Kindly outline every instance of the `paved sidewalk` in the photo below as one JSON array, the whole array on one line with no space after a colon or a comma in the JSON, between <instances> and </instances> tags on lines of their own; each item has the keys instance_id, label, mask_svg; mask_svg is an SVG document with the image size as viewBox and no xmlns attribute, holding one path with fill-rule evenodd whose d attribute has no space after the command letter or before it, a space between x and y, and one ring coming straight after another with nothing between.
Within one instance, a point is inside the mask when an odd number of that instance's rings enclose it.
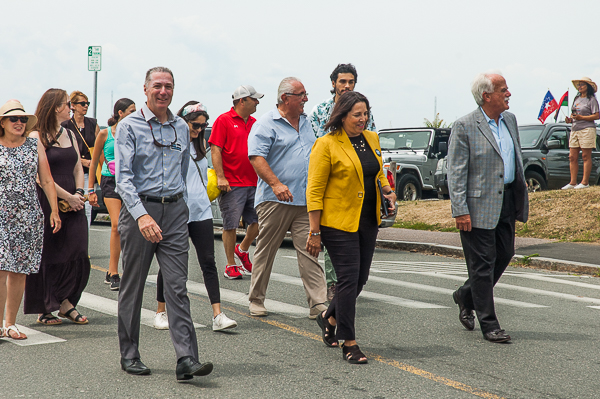
<instances>
[{"instance_id":1,"label":"paved sidewalk","mask_svg":"<svg viewBox=\"0 0 600 399\"><path fill-rule=\"evenodd\" d=\"M527 238L521 238L517 237L515 242L516 254L514 262L534 267L575 273L596 274L600 271L600 245L585 243L567 243L543 239ZM377 246L401 250L436 253L443 255L463 257L459 233L436 232L395 228L380 229Z\"/></svg>"}]
</instances>

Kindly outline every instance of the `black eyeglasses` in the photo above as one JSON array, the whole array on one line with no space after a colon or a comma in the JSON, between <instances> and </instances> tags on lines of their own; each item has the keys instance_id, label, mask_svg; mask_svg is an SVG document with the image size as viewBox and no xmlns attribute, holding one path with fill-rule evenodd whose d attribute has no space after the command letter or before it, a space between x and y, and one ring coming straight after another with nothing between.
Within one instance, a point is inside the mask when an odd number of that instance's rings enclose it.
<instances>
[{"instance_id":1,"label":"black eyeglasses","mask_svg":"<svg viewBox=\"0 0 600 399\"><path fill-rule=\"evenodd\" d=\"M169 144L163 144L157 141L157 140L154 135L152 126L149 120L147 123L149 125L153 138L154 144L158 147L170 147L175 145L177 141L178 135L177 137L177 132L173 125L169 122L169 126L173 129L175 134L175 138L174 141ZM143 110L141 110L141 114L145 119L145 116L143 112Z\"/></svg>"},{"instance_id":2,"label":"black eyeglasses","mask_svg":"<svg viewBox=\"0 0 600 399\"><path fill-rule=\"evenodd\" d=\"M9 116L8 118L10 122L15 123L18 121L25 124L28 122L29 118L26 116L19 116L21 117L15 116Z\"/></svg>"},{"instance_id":3,"label":"black eyeglasses","mask_svg":"<svg viewBox=\"0 0 600 399\"><path fill-rule=\"evenodd\" d=\"M79 102L74 102L71 104L77 104L83 106L89 106L90 104L90 102L88 101L81 101Z\"/></svg>"},{"instance_id":4,"label":"black eyeglasses","mask_svg":"<svg viewBox=\"0 0 600 399\"><path fill-rule=\"evenodd\" d=\"M301 98L308 97L309 94L307 92L304 92L300 93L283 93L287 95L299 96Z\"/></svg>"},{"instance_id":5,"label":"black eyeglasses","mask_svg":"<svg viewBox=\"0 0 600 399\"><path fill-rule=\"evenodd\" d=\"M204 130L208 125L208 123L191 123L193 129L196 130Z\"/></svg>"}]
</instances>

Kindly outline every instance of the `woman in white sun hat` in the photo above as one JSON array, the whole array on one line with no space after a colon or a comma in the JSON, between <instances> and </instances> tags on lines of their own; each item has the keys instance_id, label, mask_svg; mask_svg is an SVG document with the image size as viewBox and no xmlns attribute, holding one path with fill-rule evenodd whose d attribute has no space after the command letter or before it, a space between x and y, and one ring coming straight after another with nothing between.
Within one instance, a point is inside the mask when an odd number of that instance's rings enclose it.
<instances>
[{"instance_id":1,"label":"woman in white sun hat","mask_svg":"<svg viewBox=\"0 0 600 399\"><path fill-rule=\"evenodd\" d=\"M576 189L589 188L589 179L592 167L591 151L596 147L596 126L594 121L600 119L599 105L595 95L598 86L588 77L584 77L580 79L572 81L575 87L578 91L573 103L571 117L564 118L567 123L573 123L569 142L570 152L569 156L571 181L561 189ZM583 176L581 182L577 185L578 169L578 157L581 150L583 163Z\"/></svg>"},{"instance_id":2,"label":"woman in white sun hat","mask_svg":"<svg viewBox=\"0 0 600 399\"><path fill-rule=\"evenodd\" d=\"M44 218L36 191L36 175L39 175L39 182L51 206L50 223L55 233L61 228L61 221L58 213L57 196L44 148L38 139L26 137L26 133L30 131L37 122L36 116L26 112L18 100L9 100L0 109L0 183L0 258L0 321L5 321L0 327L0 336L18 340L27 339L26 335L20 332L16 326L16 316L22 300L27 275L39 272L42 251L44 224Z\"/></svg>"}]
</instances>

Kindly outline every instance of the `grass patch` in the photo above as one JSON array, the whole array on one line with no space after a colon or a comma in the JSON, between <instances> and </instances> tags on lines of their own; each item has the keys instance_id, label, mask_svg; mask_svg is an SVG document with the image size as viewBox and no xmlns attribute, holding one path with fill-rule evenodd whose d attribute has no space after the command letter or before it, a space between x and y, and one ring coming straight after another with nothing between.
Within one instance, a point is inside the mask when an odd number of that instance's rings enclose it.
<instances>
[{"instance_id":1,"label":"grass patch","mask_svg":"<svg viewBox=\"0 0 600 399\"><path fill-rule=\"evenodd\" d=\"M518 237L525 237L551 239L567 242L575 242L600 243L600 186L594 186L584 190L552 190L533 193L529 195L529 221L525 224L517 222L516 233ZM457 232L454 220L451 216L451 203L448 199L441 201L398 201L398 215L394 227L419 230L450 232Z\"/></svg>"},{"instance_id":2,"label":"grass patch","mask_svg":"<svg viewBox=\"0 0 600 399\"><path fill-rule=\"evenodd\" d=\"M439 231L439 226L435 225L431 225L426 223L420 222L401 222L393 224L393 227L398 228L429 231Z\"/></svg>"}]
</instances>

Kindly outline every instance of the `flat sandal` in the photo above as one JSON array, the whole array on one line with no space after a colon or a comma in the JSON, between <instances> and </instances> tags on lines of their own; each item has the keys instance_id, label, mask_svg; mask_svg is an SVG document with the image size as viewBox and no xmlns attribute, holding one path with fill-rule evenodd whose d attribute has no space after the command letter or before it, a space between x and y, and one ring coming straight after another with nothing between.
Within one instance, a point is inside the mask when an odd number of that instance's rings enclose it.
<instances>
[{"instance_id":1,"label":"flat sandal","mask_svg":"<svg viewBox=\"0 0 600 399\"><path fill-rule=\"evenodd\" d=\"M322 331L322 339L325 344L329 347L334 347L336 348L340 346L336 338L335 331L336 327L331 325L327 320L323 318L322 311L317 316L316 320L318 324Z\"/></svg>"},{"instance_id":2,"label":"flat sandal","mask_svg":"<svg viewBox=\"0 0 600 399\"><path fill-rule=\"evenodd\" d=\"M351 364L364 364L369 363L365 356L360 349L358 345L347 346L343 344L341 345L343 352L343 358ZM365 358L364 360L360 360L361 358Z\"/></svg>"}]
</instances>

